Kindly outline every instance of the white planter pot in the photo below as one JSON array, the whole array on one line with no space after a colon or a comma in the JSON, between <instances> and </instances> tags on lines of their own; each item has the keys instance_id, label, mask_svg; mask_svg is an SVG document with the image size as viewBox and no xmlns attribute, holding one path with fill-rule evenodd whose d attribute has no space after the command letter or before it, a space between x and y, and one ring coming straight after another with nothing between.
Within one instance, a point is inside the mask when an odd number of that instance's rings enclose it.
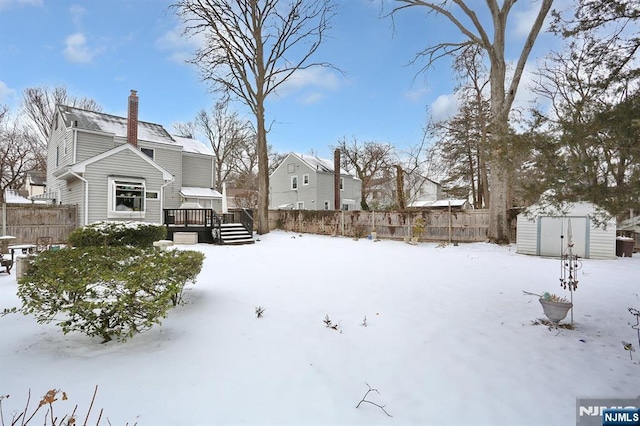
<instances>
[{"instance_id":1,"label":"white planter pot","mask_svg":"<svg viewBox=\"0 0 640 426\"><path fill-rule=\"evenodd\" d=\"M546 300L540 297L539 301L543 307L544 313L551 322L557 325L559 321L560 321L566 318L568 312L572 307L572 303L568 302L557 302Z\"/></svg>"}]
</instances>

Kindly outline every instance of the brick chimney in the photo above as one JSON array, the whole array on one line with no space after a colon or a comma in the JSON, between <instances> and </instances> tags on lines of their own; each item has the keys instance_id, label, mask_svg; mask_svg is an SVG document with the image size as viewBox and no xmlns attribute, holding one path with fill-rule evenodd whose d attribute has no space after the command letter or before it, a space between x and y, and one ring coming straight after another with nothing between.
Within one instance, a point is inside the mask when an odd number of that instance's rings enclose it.
<instances>
[{"instance_id":1,"label":"brick chimney","mask_svg":"<svg viewBox=\"0 0 640 426\"><path fill-rule=\"evenodd\" d=\"M128 107L127 130L127 142L137 148L138 132L138 98L136 90L131 90L131 94L128 98Z\"/></svg>"}]
</instances>

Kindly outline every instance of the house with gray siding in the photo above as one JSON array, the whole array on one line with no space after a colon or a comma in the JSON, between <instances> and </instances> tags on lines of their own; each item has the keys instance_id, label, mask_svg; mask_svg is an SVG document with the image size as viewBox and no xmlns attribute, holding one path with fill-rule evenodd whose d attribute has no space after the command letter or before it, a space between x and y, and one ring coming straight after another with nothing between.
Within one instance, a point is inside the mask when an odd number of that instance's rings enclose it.
<instances>
[{"instance_id":1,"label":"house with gray siding","mask_svg":"<svg viewBox=\"0 0 640 426\"><path fill-rule=\"evenodd\" d=\"M56 107L51 134L48 144L47 169L47 190L43 197L62 204L75 204L79 206L79 226L103 220L132 220L156 223L163 223L163 209L180 207L186 203L220 211L222 196L215 189L215 162L211 149L195 139L180 137L169 134L161 125L138 120L138 97L133 89L128 100L128 117L122 117L60 105Z\"/></svg>"},{"instance_id":2,"label":"house with gray siding","mask_svg":"<svg viewBox=\"0 0 640 426\"><path fill-rule=\"evenodd\" d=\"M334 165L332 161L312 155L289 153L270 176L270 192L269 209L329 210L335 210L334 184L335 180ZM339 210L361 210L362 181L345 170L340 168L340 201Z\"/></svg>"}]
</instances>

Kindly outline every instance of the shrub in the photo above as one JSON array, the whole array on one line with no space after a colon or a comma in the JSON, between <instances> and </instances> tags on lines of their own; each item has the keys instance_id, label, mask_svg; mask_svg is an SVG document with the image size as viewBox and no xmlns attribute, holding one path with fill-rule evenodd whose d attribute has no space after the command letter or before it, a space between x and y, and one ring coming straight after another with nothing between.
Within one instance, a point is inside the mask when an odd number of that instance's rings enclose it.
<instances>
[{"instance_id":1,"label":"shrub","mask_svg":"<svg viewBox=\"0 0 640 426\"><path fill-rule=\"evenodd\" d=\"M151 247L153 242L166 238L166 229L163 225L140 222L105 222L97 222L75 230L68 236L68 243L75 247L110 246L128 246Z\"/></svg>"},{"instance_id":2,"label":"shrub","mask_svg":"<svg viewBox=\"0 0 640 426\"><path fill-rule=\"evenodd\" d=\"M65 334L71 331L78 331L90 336L101 336L105 342L114 338L123 340L160 323L171 307L180 303L186 282L194 282L201 269L204 256L201 252L176 250L162 251L151 248L119 247L86 247L82 249L72 248L43 252L32 260L31 269L18 283L18 294L22 301L24 314L33 314L39 323L48 323L55 320Z\"/></svg>"}]
</instances>

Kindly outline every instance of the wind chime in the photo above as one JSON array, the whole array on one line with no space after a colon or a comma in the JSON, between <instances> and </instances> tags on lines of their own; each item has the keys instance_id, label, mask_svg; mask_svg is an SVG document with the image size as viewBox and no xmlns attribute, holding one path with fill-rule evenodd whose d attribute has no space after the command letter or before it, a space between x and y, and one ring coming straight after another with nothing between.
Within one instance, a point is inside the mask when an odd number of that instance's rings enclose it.
<instances>
[{"instance_id":1,"label":"wind chime","mask_svg":"<svg viewBox=\"0 0 640 426\"><path fill-rule=\"evenodd\" d=\"M574 242L573 242L571 226L571 219L568 219L567 232L567 245L566 249L561 248L561 255L560 257L561 263L560 284L562 288L566 289L568 288L570 292L570 303L573 305L573 291L577 290L578 283L577 272L582 266L578 256L573 253ZM571 324L573 324L573 307L571 309ZM561 242L564 237L565 236L561 235Z\"/></svg>"}]
</instances>

